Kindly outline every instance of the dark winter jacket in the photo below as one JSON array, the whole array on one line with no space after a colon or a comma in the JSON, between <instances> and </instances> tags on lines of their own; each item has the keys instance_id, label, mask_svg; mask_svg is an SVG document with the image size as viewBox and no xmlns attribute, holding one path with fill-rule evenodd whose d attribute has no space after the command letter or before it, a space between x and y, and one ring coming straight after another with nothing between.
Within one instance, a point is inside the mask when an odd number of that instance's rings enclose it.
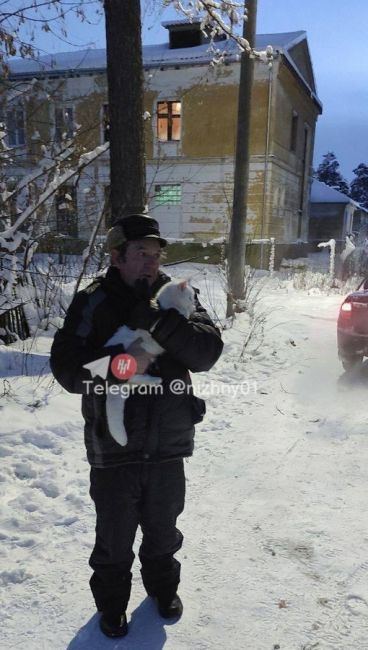
<instances>
[{"instance_id":1,"label":"dark winter jacket","mask_svg":"<svg viewBox=\"0 0 368 650\"><path fill-rule=\"evenodd\" d=\"M55 377L67 391L82 394L82 411L85 421L85 441L89 463L95 467L115 466L125 463L162 461L191 455L193 450L194 424L203 418L204 402L192 395L189 371L197 372L209 370L220 356L223 346L219 332L197 300L196 312L188 320L174 310L170 310L154 329L153 336L165 351L150 368L150 373L162 377L162 394L144 394L135 392L125 400L124 422L128 437L128 443L124 448L114 440L108 431L105 406L105 395L96 395L91 388L91 374L83 365L110 354L114 356L124 351L123 346L103 347L119 326L125 324L133 308L140 300L135 291L121 280L118 270L110 266L105 278L98 278L84 290L75 296L68 310L63 327L56 333L51 351L51 367ZM170 388L170 382L176 378L190 388L180 394L174 394ZM151 290L153 294L171 278L161 273Z\"/></svg>"}]
</instances>

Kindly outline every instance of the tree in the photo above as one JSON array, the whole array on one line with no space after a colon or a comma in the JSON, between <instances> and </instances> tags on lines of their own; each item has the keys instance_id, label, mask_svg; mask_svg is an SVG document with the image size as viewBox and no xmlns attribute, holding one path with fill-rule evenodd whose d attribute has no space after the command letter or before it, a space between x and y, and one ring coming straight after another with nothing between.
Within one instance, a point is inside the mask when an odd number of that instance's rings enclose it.
<instances>
[{"instance_id":1,"label":"tree","mask_svg":"<svg viewBox=\"0 0 368 650\"><path fill-rule=\"evenodd\" d=\"M107 57L107 67L110 121L110 159L111 205L113 220L128 213L143 212L145 203L145 170L143 114L143 79L140 0L132 0L128 3L120 0L104 0L106 27ZM236 35L233 29L245 12L241 2L226 1L219 3L208 0L184 3L171 0L164 0L164 5L174 4L177 9L190 19L200 12L202 17L202 28L207 30L213 38L219 31L236 39L243 50L250 50L249 43L243 38Z\"/></svg>"},{"instance_id":2,"label":"tree","mask_svg":"<svg viewBox=\"0 0 368 650\"><path fill-rule=\"evenodd\" d=\"M332 152L328 152L323 156L323 160L317 169L316 174L316 178L320 181L349 196L349 187L347 181L343 177L339 170L339 163L334 153Z\"/></svg>"},{"instance_id":3,"label":"tree","mask_svg":"<svg viewBox=\"0 0 368 650\"><path fill-rule=\"evenodd\" d=\"M45 129L36 129L37 120L44 128L49 122L42 109L51 102L60 82L36 81L12 82L8 77L10 58L14 56L32 58L39 54L33 44L36 27L64 40L67 36L64 23L65 17L69 12L75 12L81 20L85 19L84 7L99 3L82 0L32 0L15 3L11 0L5 0L1 3L0 16L0 73L1 83L0 175L0 313L18 305L28 290L30 302L39 307L39 296L31 291L36 289L35 272L30 270L32 257L38 246L50 233L49 216L57 200L67 226L71 220L73 199L68 189L75 186L91 164L108 149L108 143L95 147L90 151L81 149L77 133L84 131L81 126L69 124L71 133L61 133L58 141L47 128L48 139L44 139ZM91 247L96 237L97 223L96 228L91 234ZM22 173L23 165L33 170L26 174ZM24 118L25 109L28 120L25 126ZM25 152L24 144L30 145ZM88 257L85 250L84 261Z\"/></svg>"},{"instance_id":4,"label":"tree","mask_svg":"<svg viewBox=\"0 0 368 650\"><path fill-rule=\"evenodd\" d=\"M175 0L174 4L178 10L191 19L200 15L202 19L202 28L212 39L218 34L223 34L236 41L242 54L240 75L236 154L234 182L233 208L228 250L228 279L229 289L227 299L227 315L233 315L235 302L238 311L242 310L242 300L244 296L245 246L246 211L248 195L249 155L249 139L251 91L253 76L253 60L256 58L268 64L272 61L273 51L269 45L265 51L259 52L255 50L256 19L257 11L257 0L246 0L242 2L231 0L218 1L214 0ZM237 26L243 24L243 32L241 36L237 33ZM164 0L165 5L172 4L172 0Z\"/></svg>"},{"instance_id":5,"label":"tree","mask_svg":"<svg viewBox=\"0 0 368 650\"><path fill-rule=\"evenodd\" d=\"M0 310L6 305L12 303L12 299L16 296L16 288L19 283L26 284L29 280L27 270L42 237L49 234L47 226L43 225L47 220L48 213L58 192L63 191L64 203L71 199L63 190L67 184L78 178L89 165L107 150L108 142L75 159L75 146L71 141L68 146L51 159L46 150L44 157L34 171L17 183L11 191L4 190L5 182L0 183L0 204L0 266L2 273L0 280ZM94 230L91 239L91 245L93 245L96 235Z\"/></svg>"},{"instance_id":6,"label":"tree","mask_svg":"<svg viewBox=\"0 0 368 650\"><path fill-rule=\"evenodd\" d=\"M364 163L360 163L353 171L355 177L352 181L350 187L350 196L356 201L364 208L368 209L368 165Z\"/></svg>"},{"instance_id":7,"label":"tree","mask_svg":"<svg viewBox=\"0 0 368 650\"><path fill-rule=\"evenodd\" d=\"M25 0L17 2L13 0L2 0L0 12L0 67L2 67L3 75L7 76L9 70L8 63L9 57L17 56L26 57L35 57L39 54L36 44L37 30L51 33L53 37L69 43L66 25L66 19L73 14L82 22L91 22L91 16L101 11L99 0L48 0Z\"/></svg>"},{"instance_id":8,"label":"tree","mask_svg":"<svg viewBox=\"0 0 368 650\"><path fill-rule=\"evenodd\" d=\"M110 116L111 120L110 141L112 147L111 158L111 185L113 214L115 218L129 211L142 211L145 199L145 167L143 137L143 73L141 43L140 0L125 3L120 0L105 0ZM80 172L90 160L106 150L107 145L81 157L78 142L63 142L60 150L50 147L48 142L42 143L37 127L32 134L33 146L44 155L37 154L36 167L27 181L21 180L9 186L6 172L0 188L0 219L1 253L10 269L19 269L19 256L23 255L26 267L40 235L44 235L48 227L48 209L61 186L73 178L74 186L78 181ZM4 8L12 6L10 0L4 0L0 12L0 25L6 25L0 33L0 52L2 44L9 56L16 55L31 56L35 54L31 45L29 50L23 49L24 42L21 38L23 23L34 20L34 14L48 8L55 11L53 20L64 20L65 11L77 10L96 3L83 0L28 0L20 1L16 10L6 12ZM208 0L202 2L187 2L188 7L203 10L203 27L210 36L215 36L221 30L230 37L235 24L244 12L243 4L236 2L215 2ZM0 129L0 146L3 142L2 162L12 164L12 158L18 155L17 147L7 148L11 130ZM34 22L49 31L51 22L39 13ZM236 37L239 47L250 52L249 43L242 37ZM17 274L6 279L8 288L13 287ZM73 198L65 191L62 199L67 208L67 202ZM32 79L27 90L33 98L35 94ZM13 83L4 79L4 91ZM40 89L49 97L46 87ZM6 62L4 62L4 77L6 73ZM174 3L183 7L184 3ZM17 92L24 92L21 87Z\"/></svg>"},{"instance_id":9,"label":"tree","mask_svg":"<svg viewBox=\"0 0 368 650\"><path fill-rule=\"evenodd\" d=\"M272 58L273 51L271 46L267 46L265 50L261 51L256 50L253 43L250 42L248 37L244 29L242 34L238 33L241 26L246 21L250 12L256 15L256 8L251 6L254 0L180 0L163 0L163 7L174 5L175 9L191 21L192 20L201 17L201 27L206 34L212 41L216 35L225 35L227 39L231 39L237 43L241 52L245 52L253 58L260 60L268 64ZM213 46L214 61L218 63L223 61L222 55Z\"/></svg>"},{"instance_id":10,"label":"tree","mask_svg":"<svg viewBox=\"0 0 368 650\"><path fill-rule=\"evenodd\" d=\"M233 315L233 302L244 298L245 244L246 217L248 197L250 129L251 99L254 67L253 60L245 51L241 55L239 89L237 127L237 136L235 160L233 204L233 209L229 240L229 250L228 257L229 267L228 271L229 289L227 311L228 316ZM243 35L252 48L255 44L257 5L257 0L248 0L248 14L247 21L244 20Z\"/></svg>"},{"instance_id":11,"label":"tree","mask_svg":"<svg viewBox=\"0 0 368 650\"><path fill-rule=\"evenodd\" d=\"M104 5L106 21L107 67L110 126L110 169L111 209L114 220L127 214L144 211L145 201L145 170L143 108L143 78L140 1L121 2L121 0L105 0Z\"/></svg>"}]
</instances>

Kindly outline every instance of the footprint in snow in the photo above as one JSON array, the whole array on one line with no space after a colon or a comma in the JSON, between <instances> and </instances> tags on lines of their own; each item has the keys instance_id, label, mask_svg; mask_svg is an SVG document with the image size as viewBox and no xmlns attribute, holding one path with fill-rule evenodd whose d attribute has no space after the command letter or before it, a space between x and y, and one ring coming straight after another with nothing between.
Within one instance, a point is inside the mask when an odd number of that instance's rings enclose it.
<instances>
[{"instance_id":1,"label":"footprint in snow","mask_svg":"<svg viewBox=\"0 0 368 650\"><path fill-rule=\"evenodd\" d=\"M41 449L55 449L57 446L56 441L48 434L44 432L36 432L28 431L22 434L22 438L25 443L29 443Z\"/></svg>"},{"instance_id":2,"label":"footprint in snow","mask_svg":"<svg viewBox=\"0 0 368 650\"><path fill-rule=\"evenodd\" d=\"M23 548L32 548L37 543L35 539L31 538L20 538L15 541L16 546Z\"/></svg>"},{"instance_id":3,"label":"footprint in snow","mask_svg":"<svg viewBox=\"0 0 368 650\"><path fill-rule=\"evenodd\" d=\"M13 584L20 584L27 580L33 578L32 574L28 573L23 569L15 569L13 570L0 572L0 585L7 586Z\"/></svg>"},{"instance_id":4,"label":"footprint in snow","mask_svg":"<svg viewBox=\"0 0 368 650\"><path fill-rule=\"evenodd\" d=\"M18 463L15 465L14 472L16 477L21 480L25 480L35 478L37 477L37 473L35 469L25 463Z\"/></svg>"},{"instance_id":5,"label":"footprint in snow","mask_svg":"<svg viewBox=\"0 0 368 650\"><path fill-rule=\"evenodd\" d=\"M68 516L70 517L65 517L60 519L55 522L55 526L69 526L78 521L79 518L76 516Z\"/></svg>"},{"instance_id":6,"label":"footprint in snow","mask_svg":"<svg viewBox=\"0 0 368 650\"><path fill-rule=\"evenodd\" d=\"M349 594L346 599L346 606L349 612L357 616L362 615L368 616L368 604L366 600L362 597L354 594Z\"/></svg>"},{"instance_id":7,"label":"footprint in snow","mask_svg":"<svg viewBox=\"0 0 368 650\"><path fill-rule=\"evenodd\" d=\"M39 481L34 481L31 485L31 487L37 488L41 490L45 495L45 496L50 498L54 498L58 497L60 493L58 487L54 483L37 480Z\"/></svg>"}]
</instances>

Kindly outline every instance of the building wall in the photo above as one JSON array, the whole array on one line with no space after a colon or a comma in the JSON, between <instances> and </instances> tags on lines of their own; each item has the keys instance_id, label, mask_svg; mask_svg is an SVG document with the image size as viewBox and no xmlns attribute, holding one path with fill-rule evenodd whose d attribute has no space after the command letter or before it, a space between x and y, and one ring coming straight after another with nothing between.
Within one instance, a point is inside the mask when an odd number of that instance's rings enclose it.
<instances>
[{"instance_id":1,"label":"building wall","mask_svg":"<svg viewBox=\"0 0 368 650\"><path fill-rule=\"evenodd\" d=\"M149 211L159 220L163 233L168 237L175 237L194 238L201 240L223 236L228 232L229 216L229 208L232 198L233 160L228 158L196 158L190 159L176 160L174 165L168 163L160 164L157 168L152 164L148 165L147 174L149 201ZM181 185L181 201L179 205L157 205L155 198L155 187L168 183Z\"/></svg>"},{"instance_id":2,"label":"building wall","mask_svg":"<svg viewBox=\"0 0 368 650\"><path fill-rule=\"evenodd\" d=\"M313 155L315 126L319 111L313 101L308 97L305 89L289 68L286 63L280 60L277 66L276 73L277 77L273 85L272 132L270 150L270 156L274 164L274 168L271 177L272 195L276 187L280 187L281 200L270 200L271 210L267 214L266 220L269 225L270 235L286 241L294 241L299 238L306 241L308 236L308 223L311 168ZM292 147L292 121L295 114L297 118L295 148Z\"/></svg>"},{"instance_id":3,"label":"building wall","mask_svg":"<svg viewBox=\"0 0 368 650\"><path fill-rule=\"evenodd\" d=\"M183 224L182 236L190 236L196 232L198 237L220 236L229 229L229 208L232 199L233 161L235 147L238 94L239 64L232 64L211 72L205 67L159 70L150 81L150 111L154 116L156 101L182 99L182 138L180 142L157 144L151 148L152 158L149 162L150 166L157 167L157 159L170 159L172 163L160 176L161 182L166 172L169 183L184 183L182 208L157 206L155 210L158 218L168 225L172 211L174 222ZM247 233L250 238L275 237L280 241L295 241L298 237L306 240L308 228L308 184L317 111L292 73L276 60L272 72L264 65L257 62L252 97L249 193L247 216ZM293 111L298 113L297 146L295 152L290 149L291 124ZM195 169L195 186L185 178L183 159ZM303 148L304 128L308 128L308 148L305 165L303 161ZM153 118L152 131L155 138L156 124ZM269 151L266 157L268 128L269 132ZM221 197L224 193L223 187L227 188L225 201ZM300 209L303 194L302 214ZM193 226L201 222L201 227Z\"/></svg>"},{"instance_id":4,"label":"building wall","mask_svg":"<svg viewBox=\"0 0 368 650\"><path fill-rule=\"evenodd\" d=\"M150 210L160 221L163 233L166 237L206 240L225 236L228 232L231 212L238 97L239 62L215 67L204 65L146 70L144 107L151 115L151 119L145 121L147 171L147 200ZM280 242L296 240L298 236L305 239L307 234L308 183L304 182L308 176L311 162L317 109L287 66L276 60L271 71L266 64L256 63L252 98L249 191L247 214L247 234L248 238L275 237ZM25 105L27 130L24 165L28 169L43 157L42 145L53 139L55 132L55 107L73 106L75 124L78 129L75 159L103 142L102 108L107 102L107 81L105 72L38 81ZM105 189L109 182L109 159L106 153L82 174L78 184L79 237L87 238L104 201ZM182 134L179 142L159 142L157 138L157 101L182 101ZM181 203L173 205L157 205L154 188L163 184L181 184ZM297 146L294 152L290 150L290 133L293 110L299 115ZM303 137L305 125L309 128L309 145L307 159L303 166ZM50 227L56 228L54 213L50 209L48 218ZM299 212L303 190L303 213Z\"/></svg>"},{"instance_id":5,"label":"building wall","mask_svg":"<svg viewBox=\"0 0 368 650\"><path fill-rule=\"evenodd\" d=\"M310 233L309 234L311 241L327 241L331 238L338 240L342 240L345 236L346 233L344 228L347 204L341 203L311 203Z\"/></svg>"}]
</instances>

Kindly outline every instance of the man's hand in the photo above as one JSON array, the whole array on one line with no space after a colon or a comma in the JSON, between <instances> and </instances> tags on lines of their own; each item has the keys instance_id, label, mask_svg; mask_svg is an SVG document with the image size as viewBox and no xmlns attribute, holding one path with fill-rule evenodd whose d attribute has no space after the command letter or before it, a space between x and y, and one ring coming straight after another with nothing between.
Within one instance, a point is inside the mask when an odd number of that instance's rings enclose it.
<instances>
[{"instance_id":1,"label":"man's hand","mask_svg":"<svg viewBox=\"0 0 368 650\"><path fill-rule=\"evenodd\" d=\"M126 353L131 355L136 360L137 366L136 374L144 374L151 363L155 360L155 356L147 352L141 347L141 343L142 339L139 338L127 348Z\"/></svg>"}]
</instances>

